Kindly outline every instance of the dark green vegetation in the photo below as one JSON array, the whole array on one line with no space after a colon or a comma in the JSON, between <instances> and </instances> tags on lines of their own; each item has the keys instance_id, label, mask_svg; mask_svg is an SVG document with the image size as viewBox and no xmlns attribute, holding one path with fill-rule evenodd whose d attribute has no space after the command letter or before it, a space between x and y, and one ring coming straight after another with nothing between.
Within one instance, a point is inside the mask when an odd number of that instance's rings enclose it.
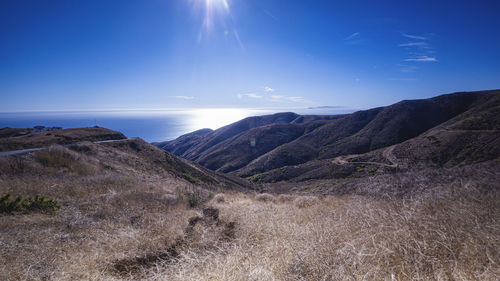
<instances>
[{"instance_id":1,"label":"dark green vegetation","mask_svg":"<svg viewBox=\"0 0 500 281\"><path fill-rule=\"evenodd\" d=\"M51 199L46 199L45 197L37 195L33 198L28 197L24 199L22 196L18 196L13 199L12 200L10 192L0 196L0 213L4 213L11 214L15 212L33 212L37 211L42 212L52 212L57 211L61 207L55 200Z\"/></svg>"},{"instance_id":2,"label":"dark green vegetation","mask_svg":"<svg viewBox=\"0 0 500 281\"><path fill-rule=\"evenodd\" d=\"M430 167L442 167L447 168L496 160L500 155L500 91L491 91L455 93L422 100L405 100L390 106L361 111L350 114L334 116L301 116L291 113L283 113L266 116L248 118L214 131L203 130L182 136L174 141L155 144L163 149L217 171L238 175L260 183L270 183L284 181L302 181L316 179L341 179Z\"/></svg>"}]
</instances>

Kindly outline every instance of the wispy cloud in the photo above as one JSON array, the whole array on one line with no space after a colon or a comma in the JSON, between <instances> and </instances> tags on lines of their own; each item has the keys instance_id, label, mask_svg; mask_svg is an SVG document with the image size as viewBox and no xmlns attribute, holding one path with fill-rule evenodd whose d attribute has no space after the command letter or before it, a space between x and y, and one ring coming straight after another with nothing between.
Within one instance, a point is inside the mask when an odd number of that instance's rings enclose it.
<instances>
[{"instance_id":1,"label":"wispy cloud","mask_svg":"<svg viewBox=\"0 0 500 281\"><path fill-rule=\"evenodd\" d=\"M400 44L397 46L404 48L405 52L405 57L402 61L409 62L438 62L437 58L436 58L434 49L428 37L417 35L412 35L404 33L400 34L408 41ZM417 68L410 66L406 66L400 69L401 72L414 72ZM411 41L407 39L412 39Z\"/></svg>"},{"instance_id":2,"label":"wispy cloud","mask_svg":"<svg viewBox=\"0 0 500 281\"><path fill-rule=\"evenodd\" d=\"M286 98L290 101L295 102L303 102L306 100L302 97L296 96L292 97L290 97Z\"/></svg>"},{"instance_id":3,"label":"wispy cloud","mask_svg":"<svg viewBox=\"0 0 500 281\"><path fill-rule=\"evenodd\" d=\"M264 87L264 91L270 93L277 91L276 90L270 87L266 87L268 86Z\"/></svg>"},{"instance_id":4,"label":"wispy cloud","mask_svg":"<svg viewBox=\"0 0 500 281\"><path fill-rule=\"evenodd\" d=\"M435 62L439 61L434 57L422 56L419 57L409 58L404 59L404 61L411 62Z\"/></svg>"},{"instance_id":5,"label":"wispy cloud","mask_svg":"<svg viewBox=\"0 0 500 281\"><path fill-rule=\"evenodd\" d=\"M428 45L428 43L424 42L410 42L408 43L403 43L398 45L398 46L403 47L427 47Z\"/></svg>"},{"instance_id":6,"label":"wispy cloud","mask_svg":"<svg viewBox=\"0 0 500 281\"><path fill-rule=\"evenodd\" d=\"M244 97L256 99L260 99L264 97L263 96L255 93L249 93L241 94L243 93L238 93L237 96L240 100L241 99Z\"/></svg>"},{"instance_id":7,"label":"wispy cloud","mask_svg":"<svg viewBox=\"0 0 500 281\"><path fill-rule=\"evenodd\" d=\"M259 99L263 101L271 102L288 103L310 103L312 102L303 97L299 96L290 96L279 93L274 93L278 91L272 87L265 86L259 90L243 93L239 93L236 95L238 99Z\"/></svg>"},{"instance_id":8,"label":"wispy cloud","mask_svg":"<svg viewBox=\"0 0 500 281\"><path fill-rule=\"evenodd\" d=\"M348 41L353 39L359 36L360 34L360 32L356 32L343 39L344 41Z\"/></svg>"},{"instance_id":9,"label":"wispy cloud","mask_svg":"<svg viewBox=\"0 0 500 281\"><path fill-rule=\"evenodd\" d=\"M308 101L304 98L299 96L291 96L293 97L282 95L271 95L270 97L270 101L279 102L295 102L297 103L306 102Z\"/></svg>"},{"instance_id":10,"label":"wispy cloud","mask_svg":"<svg viewBox=\"0 0 500 281\"><path fill-rule=\"evenodd\" d=\"M428 40L428 38L423 36L413 35L411 35L409 34L404 33L401 35L407 38L418 40Z\"/></svg>"},{"instance_id":11,"label":"wispy cloud","mask_svg":"<svg viewBox=\"0 0 500 281\"><path fill-rule=\"evenodd\" d=\"M170 97L178 99L191 100L195 98L192 96L186 96L180 95L178 96L170 96Z\"/></svg>"},{"instance_id":12,"label":"wispy cloud","mask_svg":"<svg viewBox=\"0 0 500 281\"><path fill-rule=\"evenodd\" d=\"M350 35L343 39L343 41L345 44L354 45L360 45L364 43L366 41L361 37L363 37L361 33L362 32L357 32L350 34Z\"/></svg>"}]
</instances>

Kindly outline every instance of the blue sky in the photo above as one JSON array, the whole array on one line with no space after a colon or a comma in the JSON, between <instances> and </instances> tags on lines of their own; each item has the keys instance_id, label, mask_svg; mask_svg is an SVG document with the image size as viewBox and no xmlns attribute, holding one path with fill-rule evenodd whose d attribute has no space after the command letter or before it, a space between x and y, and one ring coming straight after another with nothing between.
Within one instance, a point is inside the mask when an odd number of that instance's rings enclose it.
<instances>
[{"instance_id":1,"label":"blue sky","mask_svg":"<svg viewBox=\"0 0 500 281\"><path fill-rule=\"evenodd\" d=\"M219 107L274 108L299 108L331 105L353 108L366 108L393 103L403 99L425 98L448 92L500 88L500 38L500 1L374 1L212 0L43 0L1 0L0 5L0 111L117 109L144 108L196 108Z\"/></svg>"}]
</instances>

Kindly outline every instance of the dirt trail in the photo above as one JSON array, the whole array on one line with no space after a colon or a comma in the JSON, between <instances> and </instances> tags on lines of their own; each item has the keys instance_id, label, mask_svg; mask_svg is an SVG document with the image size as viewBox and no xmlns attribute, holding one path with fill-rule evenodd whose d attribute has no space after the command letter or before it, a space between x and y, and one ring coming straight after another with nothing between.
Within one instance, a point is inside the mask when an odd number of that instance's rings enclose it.
<instances>
[{"instance_id":1,"label":"dirt trail","mask_svg":"<svg viewBox=\"0 0 500 281\"><path fill-rule=\"evenodd\" d=\"M362 161L353 161L351 162L347 160L354 158L358 155L353 155L341 156L334 158L332 161L333 164L341 165L352 164L369 164L376 165L393 168L397 168L398 166L397 159L393 153L395 146L391 146L387 148L382 152L383 157L387 159L391 164L382 163L378 162Z\"/></svg>"},{"instance_id":2,"label":"dirt trail","mask_svg":"<svg viewBox=\"0 0 500 281\"><path fill-rule=\"evenodd\" d=\"M382 154L384 158L386 158L390 163L391 161L391 165L388 165L395 168L398 167L398 163L397 159L393 153L395 147L394 145L385 149Z\"/></svg>"}]
</instances>

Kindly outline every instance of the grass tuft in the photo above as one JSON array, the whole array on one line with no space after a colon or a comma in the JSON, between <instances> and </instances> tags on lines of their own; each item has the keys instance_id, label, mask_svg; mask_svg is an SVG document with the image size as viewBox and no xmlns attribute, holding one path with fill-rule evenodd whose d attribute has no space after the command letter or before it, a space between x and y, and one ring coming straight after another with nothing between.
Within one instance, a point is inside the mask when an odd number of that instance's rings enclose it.
<instances>
[{"instance_id":1,"label":"grass tuft","mask_svg":"<svg viewBox=\"0 0 500 281\"><path fill-rule=\"evenodd\" d=\"M272 195L268 193L263 193L255 196L255 200L263 202L275 202L275 197Z\"/></svg>"},{"instance_id":2,"label":"grass tuft","mask_svg":"<svg viewBox=\"0 0 500 281\"><path fill-rule=\"evenodd\" d=\"M318 204L319 202L318 198L314 196L300 196L293 200L293 204L297 207L300 208L304 208L312 206Z\"/></svg>"},{"instance_id":3,"label":"grass tuft","mask_svg":"<svg viewBox=\"0 0 500 281\"><path fill-rule=\"evenodd\" d=\"M220 193L214 196L213 201L218 204L220 204L226 202L226 198L224 194Z\"/></svg>"}]
</instances>

